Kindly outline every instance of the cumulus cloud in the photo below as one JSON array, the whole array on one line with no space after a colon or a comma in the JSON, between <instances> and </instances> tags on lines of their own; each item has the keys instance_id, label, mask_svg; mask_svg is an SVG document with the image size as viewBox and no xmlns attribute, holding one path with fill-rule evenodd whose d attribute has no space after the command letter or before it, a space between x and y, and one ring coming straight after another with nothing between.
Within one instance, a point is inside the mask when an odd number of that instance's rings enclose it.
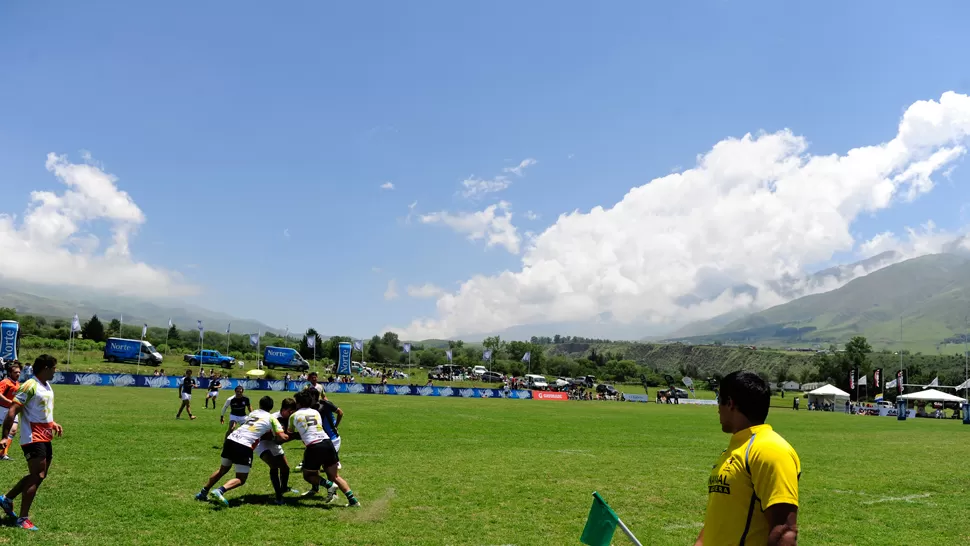
<instances>
[{"instance_id":1,"label":"cumulus cloud","mask_svg":"<svg viewBox=\"0 0 970 546\"><path fill-rule=\"evenodd\" d=\"M442 224L461 234L466 235L470 241L485 240L486 247L501 246L513 254L518 254L520 250L521 240L516 227L512 223L512 216L509 203L501 200L499 203L488 206L484 210L475 212L463 212L455 214L443 211L420 216L420 221L425 224Z\"/></svg>"},{"instance_id":2,"label":"cumulus cloud","mask_svg":"<svg viewBox=\"0 0 970 546\"><path fill-rule=\"evenodd\" d=\"M391 279L388 283L386 290L384 294L384 299L390 301L398 298L399 297L396 279Z\"/></svg>"},{"instance_id":3,"label":"cumulus cloud","mask_svg":"<svg viewBox=\"0 0 970 546\"><path fill-rule=\"evenodd\" d=\"M391 182L390 181L383 183L380 187L381 189L386 190L391 190L395 189L395 185Z\"/></svg>"},{"instance_id":4,"label":"cumulus cloud","mask_svg":"<svg viewBox=\"0 0 970 546\"><path fill-rule=\"evenodd\" d=\"M502 170L505 172L508 172L516 175L517 176L522 176L525 169L536 164L538 162L532 158L526 158L520 162L517 166L513 167L508 167Z\"/></svg>"},{"instance_id":5,"label":"cumulus cloud","mask_svg":"<svg viewBox=\"0 0 970 546\"><path fill-rule=\"evenodd\" d=\"M195 294L197 288L184 284L179 274L133 260L129 245L138 228L146 222L146 217L127 192L118 189L116 177L107 173L85 153L86 163L76 164L69 162L67 157L50 153L46 160L46 168L67 188L62 191L33 191L25 213L20 221L12 212L0 213L0 254L3 264L0 268L0 277L42 284L76 286L108 290L118 293L151 297ZM110 241L102 241L91 229L107 223Z\"/></svg>"},{"instance_id":6,"label":"cumulus cloud","mask_svg":"<svg viewBox=\"0 0 970 546\"><path fill-rule=\"evenodd\" d=\"M525 213L526 220L527 219L531 221L537 220L539 217L539 215L531 210L530 210Z\"/></svg>"},{"instance_id":7,"label":"cumulus cloud","mask_svg":"<svg viewBox=\"0 0 970 546\"><path fill-rule=\"evenodd\" d=\"M505 176L500 175L490 179L481 179L473 176L461 182L463 188L460 193L464 198L474 199L492 193L496 193L505 190L511 185L511 181Z\"/></svg>"},{"instance_id":8,"label":"cumulus cloud","mask_svg":"<svg viewBox=\"0 0 970 546\"><path fill-rule=\"evenodd\" d=\"M631 189L615 206L563 214L528 247L519 269L488 276L479 274L464 282L457 292L443 295L437 301L437 317L416 320L397 331L404 337L418 339L494 331L517 325L593 320L604 316L615 323L668 323L707 318L740 308L759 308L782 302L795 295L781 295L772 288L777 279L804 277L811 267L829 260L837 253L880 250L901 244L889 234L858 244L850 230L858 215L887 209L897 201L914 199L934 188L931 176L963 155L970 130L970 97L948 91L939 100L919 101L906 108L896 135L886 142L852 149L843 154L811 155L806 139L787 131L725 139L697 158L695 166Z\"/></svg>"},{"instance_id":9,"label":"cumulus cloud","mask_svg":"<svg viewBox=\"0 0 970 546\"><path fill-rule=\"evenodd\" d=\"M436 298L444 294L445 292L442 288L430 283L426 283L420 286L415 286L411 285L407 287L407 292L410 297L414 298L423 299Z\"/></svg>"}]
</instances>

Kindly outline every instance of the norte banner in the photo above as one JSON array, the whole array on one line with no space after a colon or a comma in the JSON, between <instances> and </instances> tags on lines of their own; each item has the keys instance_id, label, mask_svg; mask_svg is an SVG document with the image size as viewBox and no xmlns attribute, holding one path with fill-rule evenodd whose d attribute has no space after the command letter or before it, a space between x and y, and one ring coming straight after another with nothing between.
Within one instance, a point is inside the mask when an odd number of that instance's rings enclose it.
<instances>
[{"instance_id":1,"label":"norte banner","mask_svg":"<svg viewBox=\"0 0 970 546\"><path fill-rule=\"evenodd\" d=\"M679 404L698 405L718 405L718 400L703 399L699 399L681 398L679 400Z\"/></svg>"},{"instance_id":2,"label":"norte banner","mask_svg":"<svg viewBox=\"0 0 970 546\"><path fill-rule=\"evenodd\" d=\"M634 394L624 394L624 400L628 402L639 402L643 403L650 402L650 399L648 395Z\"/></svg>"},{"instance_id":3,"label":"norte banner","mask_svg":"<svg viewBox=\"0 0 970 546\"><path fill-rule=\"evenodd\" d=\"M337 375L351 375L352 371L351 366L351 355L352 345L348 342L340 342L338 345L338 358Z\"/></svg>"},{"instance_id":4,"label":"norte banner","mask_svg":"<svg viewBox=\"0 0 970 546\"><path fill-rule=\"evenodd\" d=\"M18 350L18 341L19 323L12 320L4 320L0 322L0 357L6 361L10 361L18 359L17 348Z\"/></svg>"},{"instance_id":5,"label":"norte banner","mask_svg":"<svg viewBox=\"0 0 970 546\"><path fill-rule=\"evenodd\" d=\"M874 370L874 386L877 390L881 389L882 373L882 368L878 368Z\"/></svg>"},{"instance_id":6,"label":"norte banner","mask_svg":"<svg viewBox=\"0 0 970 546\"><path fill-rule=\"evenodd\" d=\"M535 400L568 400L568 393L562 392L538 391L532 391L532 398Z\"/></svg>"}]
</instances>

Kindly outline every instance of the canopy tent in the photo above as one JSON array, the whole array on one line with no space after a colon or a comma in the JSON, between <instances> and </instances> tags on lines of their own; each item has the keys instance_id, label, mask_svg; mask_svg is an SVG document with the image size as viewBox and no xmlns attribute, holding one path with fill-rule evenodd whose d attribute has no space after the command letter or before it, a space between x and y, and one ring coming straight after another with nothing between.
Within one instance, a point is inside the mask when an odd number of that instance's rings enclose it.
<instances>
[{"instance_id":1,"label":"canopy tent","mask_svg":"<svg viewBox=\"0 0 970 546\"><path fill-rule=\"evenodd\" d=\"M850 395L844 391L830 384L825 385L807 393L809 403L817 405L826 402L837 405L839 401L849 401Z\"/></svg>"},{"instance_id":2,"label":"canopy tent","mask_svg":"<svg viewBox=\"0 0 970 546\"><path fill-rule=\"evenodd\" d=\"M967 401L966 399L953 395L939 391L935 389L928 389L923 391L910 394L899 395L896 400L914 400L932 402L941 402L962 403Z\"/></svg>"}]
</instances>

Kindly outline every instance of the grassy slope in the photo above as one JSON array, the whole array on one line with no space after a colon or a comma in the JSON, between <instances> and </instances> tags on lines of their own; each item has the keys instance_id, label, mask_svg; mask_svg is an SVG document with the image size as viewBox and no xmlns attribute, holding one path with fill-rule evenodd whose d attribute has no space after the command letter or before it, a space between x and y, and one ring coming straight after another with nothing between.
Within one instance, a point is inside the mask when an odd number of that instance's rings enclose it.
<instances>
[{"instance_id":1,"label":"grassy slope","mask_svg":"<svg viewBox=\"0 0 970 546\"><path fill-rule=\"evenodd\" d=\"M342 428L344 473L366 506L358 513L310 499L282 507L266 505L270 488L265 464L257 463L249 484L228 495L234 505L226 510L191 498L217 463L223 430L214 411L197 410L199 421L174 421L175 391L103 387L58 387L57 416L67 433L55 442L55 463L31 514L41 531L31 537L13 528L0 528L0 542L35 544L518 544L577 544L594 490L599 490L646 545L689 544L698 531L706 501L706 482L710 466L727 443L711 408L620 403L571 403L347 395L334 397L348 415ZM970 518L970 507L963 501L961 464L970 455L969 428L952 421L916 420L899 423L895 419L775 410L769 420L798 449L802 462L800 530L803 543L816 545L961 544L970 541L966 526L951 524ZM918 459L929 447L934 453L947 453L930 464L895 471L901 452ZM23 473L23 459L15 453L15 462L0 464L0 483L11 484ZM294 465L303 448L290 444L286 450ZM301 488L301 480L294 475L290 484Z\"/></svg>"}]
</instances>

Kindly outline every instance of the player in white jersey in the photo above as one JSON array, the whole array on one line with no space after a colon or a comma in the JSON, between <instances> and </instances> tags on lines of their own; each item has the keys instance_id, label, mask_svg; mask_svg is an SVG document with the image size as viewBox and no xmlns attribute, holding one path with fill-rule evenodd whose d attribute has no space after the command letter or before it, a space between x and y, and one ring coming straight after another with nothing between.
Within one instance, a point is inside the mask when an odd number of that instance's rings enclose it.
<instances>
[{"instance_id":1,"label":"player in white jersey","mask_svg":"<svg viewBox=\"0 0 970 546\"><path fill-rule=\"evenodd\" d=\"M22 529L36 531L28 516L33 500L40 485L46 479L53 456L51 441L54 435L61 436L63 432L62 426L55 422L53 417L54 395L50 382L55 374L57 361L52 355L39 355L34 364L35 376L22 384L4 418L1 437L7 437L17 414L21 416L20 443L27 461L28 473L5 495L0 495L0 507L9 517L17 518L16 525ZM22 493L20 518L14 513L12 500Z\"/></svg>"},{"instance_id":2,"label":"player in white jersey","mask_svg":"<svg viewBox=\"0 0 970 546\"><path fill-rule=\"evenodd\" d=\"M321 479L320 474L320 468L324 469L328 478L335 483L346 496L350 507L360 507L360 503L355 497L347 482L338 473L339 457L322 425L322 419L319 413L310 407L313 401L309 392L303 390L295 396L297 405L301 408L290 416L287 430L299 434L306 447L302 467L303 477L311 486L310 496L318 492Z\"/></svg>"},{"instance_id":3,"label":"player in white jersey","mask_svg":"<svg viewBox=\"0 0 970 546\"><path fill-rule=\"evenodd\" d=\"M281 441L288 439L279 422L269 413L275 404L271 397L265 396L259 402L259 409L249 414L245 422L236 428L224 441L220 468L212 474L200 492L194 497L198 500L203 500L210 494L225 506L229 506L228 500L223 496L226 492L243 485L246 481L251 469L254 451L260 440L268 434ZM228 472L234 464L237 475L218 488L210 492L211 487Z\"/></svg>"},{"instance_id":4,"label":"player in white jersey","mask_svg":"<svg viewBox=\"0 0 970 546\"><path fill-rule=\"evenodd\" d=\"M275 504L284 504L283 494L288 492L293 493L300 492L289 487L289 463L286 458L284 451L280 443L274 438L263 437L256 448L255 455L265 462L270 468L270 479L276 495ZM289 417L297 410L296 402L291 398L286 398L281 403L281 410L271 415L281 423L288 422Z\"/></svg>"}]
</instances>

